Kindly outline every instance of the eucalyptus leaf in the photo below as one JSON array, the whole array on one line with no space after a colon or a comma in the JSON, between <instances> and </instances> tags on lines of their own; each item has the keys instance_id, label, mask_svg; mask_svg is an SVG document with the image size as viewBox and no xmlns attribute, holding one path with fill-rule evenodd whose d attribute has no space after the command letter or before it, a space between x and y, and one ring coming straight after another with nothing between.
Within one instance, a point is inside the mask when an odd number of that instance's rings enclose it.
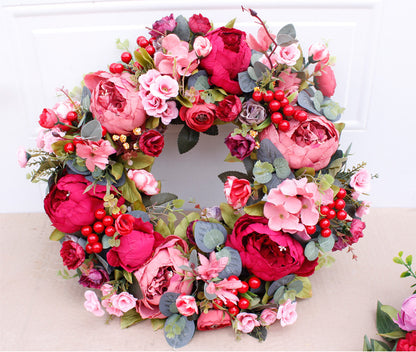
<instances>
[{"instance_id":1,"label":"eucalyptus leaf","mask_svg":"<svg viewBox=\"0 0 416 352\"><path fill-rule=\"evenodd\" d=\"M319 249L314 241L310 241L306 246L304 250L304 254L306 258L310 261L313 261L318 257L319 253Z\"/></svg>"},{"instance_id":2,"label":"eucalyptus leaf","mask_svg":"<svg viewBox=\"0 0 416 352\"><path fill-rule=\"evenodd\" d=\"M159 309L162 314L168 317L177 312L173 311L171 308L172 303L176 306L176 300L179 296L181 294L174 292L166 292L161 296L159 304Z\"/></svg>"},{"instance_id":3,"label":"eucalyptus leaf","mask_svg":"<svg viewBox=\"0 0 416 352\"><path fill-rule=\"evenodd\" d=\"M316 115L320 115L320 112L316 110L314 104L312 100L313 96L310 95L310 90L302 90L298 95L298 99L297 101L298 105L302 107L308 111Z\"/></svg>"},{"instance_id":4,"label":"eucalyptus leaf","mask_svg":"<svg viewBox=\"0 0 416 352\"><path fill-rule=\"evenodd\" d=\"M252 49L251 52L252 53L251 56L251 64L253 67L255 63L261 59L264 54L260 52L256 51Z\"/></svg>"},{"instance_id":5,"label":"eucalyptus leaf","mask_svg":"<svg viewBox=\"0 0 416 352\"><path fill-rule=\"evenodd\" d=\"M81 102L81 106L84 111L88 111L90 108L91 91L85 86L83 86L82 93Z\"/></svg>"},{"instance_id":6,"label":"eucalyptus leaf","mask_svg":"<svg viewBox=\"0 0 416 352\"><path fill-rule=\"evenodd\" d=\"M210 86L208 82L208 77L205 75L200 75L197 79L194 85L194 88L199 91L200 90L205 90L210 88Z\"/></svg>"},{"instance_id":7,"label":"eucalyptus leaf","mask_svg":"<svg viewBox=\"0 0 416 352\"><path fill-rule=\"evenodd\" d=\"M276 289L276 291L273 296L273 299L277 304L284 295L286 290L286 287L283 285Z\"/></svg>"},{"instance_id":8,"label":"eucalyptus leaf","mask_svg":"<svg viewBox=\"0 0 416 352\"><path fill-rule=\"evenodd\" d=\"M292 44L297 42L297 40L289 35L287 34L278 34L276 38L276 41L279 46L284 46L282 47L288 46Z\"/></svg>"},{"instance_id":9,"label":"eucalyptus leaf","mask_svg":"<svg viewBox=\"0 0 416 352\"><path fill-rule=\"evenodd\" d=\"M332 235L328 237L324 237L320 235L318 237L319 248L320 247L322 251L327 252L331 251L335 244L335 240L333 236Z\"/></svg>"},{"instance_id":10,"label":"eucalyptus leaf","mask_svg":"<svg viewBox=\"0 0 416 352\"><path fill-rule=\"evenodd\" d=\"M255 71L253 67L249 66L247 69L247 72L250 77L253 81L257 81L258 78Z\"/></svg>"},{"instance_id":11,"label":"eucalyptus leaf","mask_svg":"<svg viewBox=\"0 0 416 352\"><path fill-rule=\"evenodd\" d=\"M261 80L266 73L270 72L269 68L264 64L258 61L259 62L255 62L253 66L255 74L255 76L258 78L255 80Z\"/></svg>"},{"instance_id":12,"label":"eucalyptus leaf","mask_svg":"<svg viewBox=\"0 0 416 352\"><path fill-rule=\"evenodd\" d=\"M173 33L177 35L182 41L189 42L190 36L190 30L189 25L187 21L184 16L180 15L175 19L177 24L174 30L173 29Z\"/></svg>"},{"instance_id":13,"label":"eucalyptus leaf","mask_svg":"<svg viewBox=\"0 0 416 352\"><path fill-rule=\"evenodd\" d=\"M198 85L202 87L203 85L203 90L209 89L209 83L207 87L204 86L205 84L204 82L208 83L208 75L206 71L204 70L200 70L195 73L191 75L188 79L187 84L188 84L188 88L194 87L198 90L196 86L197 84L197 82L199 82ZM203 78L200 80L198 79Z\"/></svg>"},{"instance_id":14,"label":"eucalyptus leaf","mask_svg":"<svg viewBox=\"0 0 416 352\"><path fill-rule=\"evenodd\" d=\"M160 205L165 204L171 201L178 199L178 196L174 194L170 193L159 193L159 194L151 196L149 200L149 205Z\"/></svg>"},{"instance_id":15,"label":"eucalyptus leaf","mask_svg":"<svg viewBox=\"0 0 416 352\"><path fill-rule=\"evenodd\" d=\"M138 210L133 210L135 211L129 211L127 214L134 216L135 218L139 218L143 220L142 221L146 222L150 222L150 218L148 214L146 212Z\"/></svg>"},{"instance_id":16,"label":"eucalyptus leaf","mask_svg":"<svg viewBox=\"0 0 416 352\"><path fill-rule=\"evenodd\" d=\"M295 278L295 274L289 274L278 280L274 281L271 283L267 292L267 293L269 296L273 296L276 291L279 287L284 286L290 283Z\"/></svg>"},{"instance_id":17,"label":"eucalyptus leaf","mask_svg":"<svg viewBox=\"0 0 416 352\"><path fill-rule=\"evenodd\" d=\"M216 294L212 294L207 292L206 289L208 285L207 281L206 283L205 281L204 288L204 295L208 300L212 300L216 298L217 298L217 295Z\"/></svg>"},{"instance_id":18,"label":"eucalyptus leaf","mask_svg":"<svg viewBox=\"0 0 416 352\"><path fill-rule=\"evenodd\" d=\"M302 291L303 287L303 282L298 280L293 280L292 282L288 284L288 289L296 291L296 294L300 293Z\"/></svg>"},{"instance_id":19,"label":"eucalyptus leaf","mask_svg":"<svg viewBox=\"0 0 416 352\"><path fill-rule=\"evenodd\" d=\"M191 340L195 332L195 322L189 320L185 317L177 314L171 316L166 320L164 330L165 334L165 338L169 345L174 348L180 348L188 344Z\"/></svg>"},{"instance_id":20,"label":"eucalyptus leaf","mask_svg":"<svg viewBox=\"0 0 416 352\"><path fill-rule=\"evenodd\" d=\"M214 223L203 221L197 221L194 226L194 233L195 241L199 249L205 253L209 253L213 251L217 245L224 243L226 239L227 235L227 230L222 225L218 223Z\"/></svg>"},{"instance_id":21,"label":"eucalyptus leaf","mask_svg":"<svg viewBox=\"0 0 416 352\"><path fill-rule=\"evenodd\" d=\"M293 38L293 39L296 38L296 32L295 28L293 24L287 24L279 30L278 35L281 34L286 34Z\"/></svg>"},{"instance_id":22,"label":"eucalyptus leaf","mask_svg":"<svg viewBox=\"0 0 416 352\"><path fill-rule=\"evenodd\" d=\"M243 72L238 73L238 80L240 88L244 93L249 93L253 92L254 88L257 86L256 81L252 79L247 71L243 71Z\"/></svg>"},{"instance_id":23,"label":"eucalyptus leaf","mask_svg":"<svg viewBox=\"0 0 416 352\"><path fill-rule=\"evenodd\" d=\"M290 176L291 172L291 170L288 163L286 159L282 157L278 158L276 158L273 162L273 166L275 167L275 171L278 178L283 179L285 179Z\"/></svg>"},{"instance_id":24,"label":"eucalyptus leaf","mask_svg":"<svg viewBox=\"0 0 416 352\"><path fill-rule=\"evenodd\" d=\"M225 247L218 252L216 254L217 259L219 259L223 257L227 257L228 258L228 262L226 266L218 275L218 277L222 279L227 278L232 275L234 275L238 276L241 274L242 270L242 264L241 257L238 251L230 247Z\"/></svg>"},{"instance_id":25,"label":"eucalyptus leaf","mask_svg":"<svg viewBox=\"0 0 416 352\"><path fill-rule=\"evenodd\" d=\"M81 137L85 139L87 139L91 141L97 141L101 140L102 136L102 127L99 121L97 120L92 120L82 126L81 131Z\"/></svg>"}]
</instances>

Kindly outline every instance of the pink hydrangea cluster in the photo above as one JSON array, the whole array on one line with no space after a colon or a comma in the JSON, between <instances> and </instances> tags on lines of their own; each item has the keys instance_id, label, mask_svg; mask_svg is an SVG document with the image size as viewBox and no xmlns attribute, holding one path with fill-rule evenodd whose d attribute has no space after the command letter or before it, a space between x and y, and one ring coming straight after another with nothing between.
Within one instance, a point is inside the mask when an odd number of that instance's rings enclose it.
<instances>
[{"instance_id":1,"label":"pink hydrangea cluster","mask_svg":"<svg viewBox=\"0 0 416 352\"><path fill-rule=\"evenodd\" d=\"M270 190L267 200L264 207L264 214L269 220L268 224L271 229L275 231L283 231L294 234L294 233L305 232L305 226L313 226L317 224L319 217L318 204L325 205L330 204L333 200L333 191L330 189L322 193L318 190L318 186L314 183L308 181L306 177L299 180L293 179L287 179L280 184L275 188Z\"/></svg>"},{"instance_id":2,"label":"pink hydrangea cluster","mask_svg":"<svg viewBox=\"0 0 416 352\"><path fill-rule=\"evenodd\" d=\"M168 75L163 75L158 70L152 69L147 72L147 73L140 76L139 79L140 86L139 90L139 94L141 98L144 109L148 115L160 118L163 123L167 125L178 116L178 110L175 101L169 101L169 99L174 98L178 95L179 90L179 86L177 81Z\"/></svg>"},{"instance_id":3,"label":"pink hydrangea cluster","mask_svg":"<svg viewBox=\"0 0 416 352\"><path fill-rule=\"evenodd\" d=\"M119 317L131 309L135 308L137 299L134 296L127 292L122 292L119 294L115 294L113 286L108 284L104 284L101 288L103 295L102 306L106 308L107 312L112 315Z\"/></svg>"}]
</instances>

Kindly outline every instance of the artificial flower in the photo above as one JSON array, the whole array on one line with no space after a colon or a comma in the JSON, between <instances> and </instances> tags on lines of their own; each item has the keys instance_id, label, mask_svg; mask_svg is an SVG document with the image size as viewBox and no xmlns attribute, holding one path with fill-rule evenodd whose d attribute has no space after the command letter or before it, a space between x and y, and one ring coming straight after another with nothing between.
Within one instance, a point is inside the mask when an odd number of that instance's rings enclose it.
<instances>
[{"instance_id":1,"label":"artificial flower","mask_svg":"<svg viewBox=\"0 0 416 352\"><path fill-rule=\"evenodd\" d=\"M226 327L231 326L231 318L228 312L226 311L214 309L210 309L206 312L201 312L198 318L197 323L197 329L202 331L209 330L213 330Z\"/></svg>"},{"instance_id":2,"label":"artificial flower","mask_svg":"<svg viewBox=\"0 0 416 352\"><path fill-rule=\"evenodd\" d=\"M283 305L279 305L278 311L277 314L277 319L279 319L282 327L293 324L297 319L297 315L296 308L297 302L292 302L288 299Z\"/></svg>"},{"instance_id":3,"label":"artificial flower","mask_svg":"<svg viewBox=\"0 0 416 352\"><path fill-rule=\"evenodd\" d=\"M241 208L245 206L251 194L251 189L250 182L245 179L239 179L234 176L228 176L226 181L224 185L224 193L228 204L232 206L235 210Z\"/></svg>"},{"instance_id":4,"label":"artificial flower","mask_svg":"<svg viewBox=\"0 0 416 352\"><path fill-rule=\"evenodd\" d=\"M92 313L96 316L102 316L106 313L104 311L101 307L101 305L95 292L91 291L92 290L89 290L85 291L84 296L86 300L84 303L84 306L86 310Z\"/></svg>"},{"instance_id":5,"label":"artificial flower","mask_svg":"<svg viewBox=\"0 0 416 352\"><path fill-rule=\"evenodd\" d=\"M260 322L257 319L257 315L253 313L241 312L241 313L237 314L236 319L237 325L236 323L236 328L244 333L248 333L252 332L255 327L260 326Z\"/></svg>"},{"instance_id":6,"label":"artificial flower","mask_svg":"<svg viewBox=\"0 0 416 352\"><path fill-rule=\"evenodd\" d=\"M188 22L190 28L193 33L196 33L207 34L211 28L211 24L209 19L200 14L194 14L194 15L190 17Z\"/></svg>"},{"instance_id":7,"label":"artificial flower","mask_svg":"<svg viewBox=\"0 0 416 352\"><path fill-rule=\"evenodd\" d=\"M278 46L275 52L276 58L277 63L282 64L284 64L288 66L294 66L299 58L301 54L296 43L287 46L281 47L283 46Z\"/></svg>"},{"instance_id":8,"label":"artificial flower","mask_svg":"<svg viewBox=\"0 0 416 352\"><path fill-rule=\"evenodd\" d=\"M159 131L153 130L147 130L140 136L139 145L142 152L147 155L154 157L156 157L160 155L162 151L165 144L163 135L158 132Z\"/></svg>"},{"instance_id":9,"label":"artificial flower","mask_svg":"<svg viewBox=\"0 0 416 352\"><path fill-rule=\"evenodd\" d=\"M254 150L256 146L256 142L254 138L249 134L245 136L238 134L234 135L230 134L225 138L225 143L229 150L231 155L241 160L243 160L251 154Z\"/></svg>"},{"instance_id":10,"label":"artificial flower","mask_svg":"<svg viewBox=\"0 0 416 352\"><path fill-rule=\"evenodd\" d=\"M199 256L200 264L197 268L198 278L203 279L201 280L207 281L216 278L221 271L225 268L228 262L228 257L222 257L217 259L214 251L210 253L209 258L206 258L203 254L199 253L198 256Z\"/></svg>"},{"instance_id":11,"label":"artificial flower","mask_svg":"<svg viewBox=\"0 0 416 352\"><path fill-rule=\"evenodd\" d=\"M252 99L249 99L242 104L241 112L238 118L241 123L249 125L258 125L265 121L267 114L266 110L261 104L257 102Z\"/></svg>"},{"instance_id":12,"label":"artificial flower","mask_svg":"<svg viewBox=\"0 0 416 352\"><path fill-rule=\"evenodd\" d=\"M319 62L315 67L315 73L317 73L314 78L314 82L316 86L322 93L326 97L331 97L334 95L336 87L336 82L335 75L331 67L327 65L323 65Z\"/></svg>"},{"instance_id":13,"label":"artificial flower","mask_svg":"<svg viewBox=\"0 0 416 352\"><path fill-rule=\"evenodd\" d=\"M213 124L215 119L215 114L216 104L207 104L201 99L190 108L182 106L179 112L179 115L182 121L185 121L186 125L192 129L198 132L204 132L208 130Z\"/></svg>"},{"instance_id":14,"label":"artificial flower","mask_svg":"<svg viewBox=\"0 0 416 352\"><path fill-rule=\"evenodd\" d=\"M263 310L262 311L260 315L259 320L262 326L268 326L274 324L277 319L277 309L271 308L267 308Z\"/></svg>"},{"instance_id":15,"label":"artificial flower","mask_svg":"<svg viewBox=\"0 0 416 352\"><path fill-rule=\"evenodd\" d=\"M179 314L180 314L184 316L191 316L198 313L198 308L196 302L195 297L190 295L180 294L176 300L176 306L178 310Z\"/></svg>"},{"instance_id":16,"label":"artificial flower","mask_svg":"<svg viewBox=\"0 0 416 352\"><path fill-rule=\"evenodd\" d=\"M81 158L85 159L86 166L89 171L93 172L96 166L103 171L108 165L108 157L112 154L116 153L116 150L114 149L109 141L100 139L99 141L92 141L88 140L82 143L78 143L76 146L76 154Z\"/></svg>"},{"instance_id":17,"label":"artificial flower","mask_svg":"<svg viewBox=\"0 0 416 352\"><path fill-rule=\"evenodd\" d=\"M107 272L102 268L92 268L85 271L82 271L82 274L79 279L79 284L85 287L99 289L105 282L109 281L109 276Z\"/></svg>"},{"instance_id":18,"label":"artificial flower","mask_svg":"<svg viewBox=\"0 0 416 352\"><path fill-rule=\"evenodd\" d=\"M77 243L71 240L68 240L63 242L61 247L60 254L63 260L63 264L69 269L76 269L81 266L85 259L85 253L83 248Z\"/></svg>"},{"instance_id":19,"label":"artificial flower","mask_svg":"<svg viewBox=\"0 0 416 352\"><path fill-rule=\"evenodd\" d=\"M329 51L326 45L320 42L315 42L317 43L314 43L309 47L308 54L309 57L312 58L313 62L319 62L323 64L327 63L329 59Z\"/></svg>"},{"instance_id":20,"label":"artificial flower","mask_svg":"<svg viewBox=\"0 0 416 352\"><path fill-rule=\"evenodd\" d=\"M143 169L138 170L128 170L127 177L134 181L136 187L146 195L154 195L159 193L160 191L158 184L153 175L149 172Z\"/></svg>"},{"instance_id":21,"label":"artificial flower","mask_svg":"<svg viewBox=\"0 0 416 352\"><path fill-rule=\"evenodd\" d=\"M357 173L353 175L350 181L350 185L356 192L361 193L367 193L370 191L371 185L370 180L371 182L371 174L366 169L362 169L357 172Z\"/></svg>"},{"instance_id":22,"label":"artificial flower","mask_svg":"<svg viewBox=\"0 0 416 352\"><path fill-rule=\"evenodd\" d=\"M151 36L157 38L164 35L165 34L169 31L173 31L177 24L175 19L174 18L173 14L168 15L170 16L166 16L152 24L152 29L149 33Z\"/></svg>"},{"instance_id":23,"label":"artificial flower","mask_svg":"<svg viewBox=\"0 0 416 352\"><path fill-rule=\"evenodd\" d=\"M262 52L266 52L272 43L276 36L272 34L268 34L270 33L262 26L258 29L257 35L256 39L252 34L248 34L247 38L247 42L250 48L257 51Z\"/></svg>"},{"instance_id":24,"label":"artificial flower","mask_svg":"<svg viewBox=\"0 0 416 352\"><path fill-rule=\"evenodd\" d=\"M196 37L194 42L193 45L196 55L201 58L208 56L212 49L212 47L211 43L208 38L201 36L197 36L199 37Z\"/></svg>"},{"instance_id":25,"label":"artificial flower","mask_svg":"<svg viewBox=\"0 0 416 352\"><path fill-rule=\"evenodd\" d=\"M395 322L398 324L401 329L409 332L415 330L416 330L416 293L406 299L402 304L401 309Z\"/></svg>"},{"instance_id":26,"label":"artificial flower","mask_svg":"<svg viewBox=\"0 0 416 352\"><path fill-rule=\"evenodd\" d=\"M216 117L225 122L229 122L233 121L237 118L240 113L242 109L242 105L241 101L239 97L235 95L227 95L223 100L219 102L216 108L215 113Z\"/></svg>"}]
</instances>

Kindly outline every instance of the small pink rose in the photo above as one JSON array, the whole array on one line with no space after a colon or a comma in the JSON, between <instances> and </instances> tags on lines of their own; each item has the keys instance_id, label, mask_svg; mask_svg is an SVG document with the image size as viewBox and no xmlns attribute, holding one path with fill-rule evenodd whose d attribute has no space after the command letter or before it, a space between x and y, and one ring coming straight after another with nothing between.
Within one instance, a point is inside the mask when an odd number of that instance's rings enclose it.
<instances>
[{"instance_id":1,"label":"small pink rose","mask_svg":"<svg viewBox=\"0 0 416 352\"><path fill-rule=\"evenodd\" d=\"M228 204L232 206L235 210L241 208L245 206L251 194L251 189L250 182L245 179L239 179L233 176L228 176L226 181L224 185L224 193Z\"/></svg>"},{"instance_id":2,"label":"small pink rose","mask_svg":"<svg viewBox=\"0 0 416 352\"><path fill-rule=\"evenodd\" d=\"M91 291L92 290L87 290L84 294L86 301L84 302L84 306L86 310L92 313L96 316L103 316L105 313L103 309L102 310L101 305L95 292Z\"/></svg>"},{"instance_id":3,"label":"small pink rose","mask_svg":"<svg viewBox=\"0 0 416 352\"><path fill-rule=\"evenodd\" d=\"M155 195L157 194L161 191L158 187L158 183L154 177L151 173L147 171L142 169L143 170L129 170L127 174L128 178L129 178L134 181L135 184L138 189L147 195Z\"/></svg>"},{"instance_id":4,"label":"small pink rose","mask_svg":"<svg viewBox=\"0 0 416 352\"><path fill-rule=\"evenodd\" d=\"M184 316L190 316L196 313L198 313L198 308L196 302L195 297L189 295L181 294L176 300L176 306L178 310L178 312Z\"/></svg>"},{"instance_id":5,"label":"small pink rose","mask_svg":"<svg viewBox=\"0 0 416 352\"><path fill-rule=\"evenodd\" d=\"M275 309L265 308L261 313L260 317L260 321L261 325L266 326L272 325L277 319L277 310Z\"/></svg>"},{"instance_id":6,"label":"small pink rose","mask_svg":"<svg viewBox=\"0 0 416 352\"><path fill-rule=\"evenodd\" d=\"M124 313L134 308L135 308L137 299L129 293L127 292L121 292L120 294L114 295L110 298L110 302L115 309L118 309Z\"/></svg>"},{"instance_id":7,"label":"small pink rose","mask_svg":"<svg viewBox=\"0 0 416 352\"><path fill-rule=\"evenodd\" d=\"M204 57L208 56L212 49L212 47L211 43L208 38L202 36L198 36L195 40L193 45L195 52L196 53L198 57Z\"/></svg>"},{"instance_id":8,"label":"small pink rose","mask_svg":"<svg viewBox=\"0 0 416 352\"><path fill-rule=\"evenodd\" d=\"M362 218L364 216L369 214L370 210L370 203L365 201L363 201L361 206L356 210L355 216Z\"/></svg>"},{"instance_id":9,"label":"small pink rose","mask_svg":"<svg viewBox=\"0 0 416 352\"><path fill-rule=\"evenodd\" d=\"M292 303L289 298L284 304L279 306L277 314L277 319L280 319L281 326L284 327L284 326L294 324L297 319L296 304L298 303L294 302Z\"/></svg>"},{"instance_id":10,"label":"small pink rose","mask_svg":"<svg viewBox=\"0 0 416 352\"><path fill-rule=\"evenodd\" d=\"M178 117L179 113L179 110L178 110L175 102L173 101L168 101L167 104L167 109L163 112L160 115L161 120L164 125L169 125L172 120Z\"/></svg>"},{"instance_id":11,"label":"small pink rose","mask_svg":"<svg viewBox=\"0 0 416 352\"><path fill-rule=\"evenodd\" d=\"M275 53L277 57L276 59L277 63L281 64L285 64L288 66L294 66L299 58L301 53L298 47L295 43L285 47L278 46L276 49Z\"/></svg>"},{"instance_id":12,"label":"small pink rose","mask_svg":"<svg viewBox=\"0 0 416 352\"><path fill-rule=\"evenodd\" d=\"M150 92L145 92L145 94L142 90L140 93L142 100L143 107L147 114L151 116L158 117L167 109L167 104L165 99L155 96Z\"/></svg>"},{"instance_id":13,"label":"small pink rose","mask_svg":"<svg viewBox=\"0 0 416 352\"><path fill-rule=\"evenodd\" d=\"M142 90L149 91L151 86L156 80L157 78L161 76L160 72L155 69L151 69L144 74L140 76L138 80L140 85L140 89Z\"/></svg>"},{"instance_id":14,"label":"small pink rose","mask_svg":"<svg viewBox=\"0 0 416 352\"><path fill-rule=\"evenodd\" d=\"M260 322L257 319L257 315L253 313L249 313L244 312L237 314L236 318L237 324L237 329L243 332L244 333L248 333L252 332L255 327L260 326Z\"/></svg>"},{"instance_id":15,"label":"small pink rose","mask_svg":"<svg viewBox=\"0 0 416 352\"><path fill-rule=\"evenodd\" d=\"M367 193L369 192L371 187L370 188L371 175L366 169L362 169L356 173L351 179L350 182L350 186L354 188L354 190L360 193Z\"/></svg>"},{"instance_id":16,"label":"small pink rose","mask_svg":"<svg viewBox=\"0 0 416 352\"><path fill-rule=\"evenodd\" d=\"M322 43L318 42L313 44L309 47L308 56L311 57L314 62L322 62L320 63L325 64L328 62L329 58L329 51L326 45Z\"/></svg>"},{"instance_id":17,"label":"small pink rose","mask_svg":"<svg viewBox=\"0 0 416 352\"><path fill-rule=\"evenodd\" d=\"M174 98L178 95L179 87L178 82L174 79L169 76L165 75L157 77L154 81L150 86L150 92L156 97L166 100L170 98Z\"/></svg>"},{"instance_id":18,"label":"small pink rose","mask_svg":"<svg viewBox=\"0 0 416 352\"><path fill-rule=\"evenodd\" d=\"M314 77L314 82L316 86L322 93L326 97L331 97L334 95L336 87L336 80L335 75L331 67L326 65L322 66L320 62L315 66L315 73L320 73Z\"/></svg>"}]
</instances>

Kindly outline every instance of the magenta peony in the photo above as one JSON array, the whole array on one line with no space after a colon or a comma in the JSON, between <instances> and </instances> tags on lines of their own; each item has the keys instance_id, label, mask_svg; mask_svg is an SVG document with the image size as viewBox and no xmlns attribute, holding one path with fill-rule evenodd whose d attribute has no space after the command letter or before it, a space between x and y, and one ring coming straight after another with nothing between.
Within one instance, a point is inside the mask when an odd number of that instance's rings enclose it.
<instances>
[{"instance_id":1,"label":"magenta peony","mask_svg":"<svg viewBox=\"0 0 416 352\"><path fill-rule=\"evenodd\" d=\"M106 193L106 186L97 185L87 192L85 190L91 183L81 175L69 174L60 178L51 188L44 200L44 208L51 221L53 226L65 233L73 233L80 230L82 226L91 224L95 221L94 213L96 210L103 207L103 198Z\"/></svg>"},{"instance_id":2,"label":"magenta peony","mask_svg":"<svg viewBox=\"0 0 416 352\"><path fill-rule=\"evenodd\" d=\"M130 80L131 75L126 72L119 74L113 74L99 70L98 72L86 75L84 79L86 85L91 91L91 111L95 117L109 133L116 134L128 134L136 128L142 126L146 119L146 114L140 97L133 82Z\"/></svg>"},{"instance_id":3,"label":"magenta peony","mask_svg":"<svg viewBox=\"0 0 416 352\"><path fill-rule=\"evenodd\" d=\"M251 55L251 51L246 41L246 34L240 30L232 28L221 27L209 33L205 36L210 40L212 47L210 54L201 60L200 67L208 72L210 84L223 88L227 93L234 94L242 94L238 81L238 73L246 71L250 63Z\"/></svg>"},{"instance_id":4,"label":"magenta peony","mask_svg":"<svg viewBox=\"0 0 416 352\"><path fill-rule=\"evenodd\" d=\"M268 226L268 219L264 217L244 215L236 221L232 234L228 236L226 245L236 249L240 254L243 266L249 271L261 279L268 281L274 281L293 273L302 276L310 276L314 271L317 264L317 260L310 262L304 257L302 245L284 232L271 230Z\"/></svg>"},{"instance_id":5,"label":"magenta peony","mask_svg":"<svg viewBox=\"0 0 416 352\"><path fill-rule=\"evenodd\" d=\"M308 114L307 121L301 122L292 119L290 122L290 127L288 131L284 132L276 129L274 125L271 125L262 131L260 135L260 140L269 139L278 149L287 161L292 169L299 169L303 167L312 167L317 171L327 166L332 156L336 151L339 145L339 133L336 129L333 123L322 116Z\"/></svg>"}]
</instances>

